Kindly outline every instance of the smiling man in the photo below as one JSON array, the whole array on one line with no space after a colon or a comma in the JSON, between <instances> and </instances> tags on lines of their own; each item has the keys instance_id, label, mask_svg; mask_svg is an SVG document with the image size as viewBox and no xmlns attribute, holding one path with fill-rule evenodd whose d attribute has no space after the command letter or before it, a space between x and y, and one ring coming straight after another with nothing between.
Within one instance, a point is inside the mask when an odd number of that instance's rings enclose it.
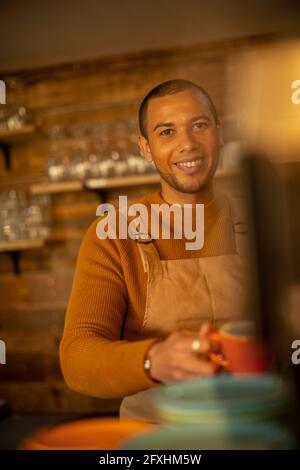
<instances>
[{"instance_id":1,"label":"smiling man","mask_svg":"<svg viewBox=\"0 0 300 470\"><path fill-rule=\"evenodd\" d=\"M66 382L75 390L88 395L105 398L123 397L120 410L120 418L132 418L154 422L159 421L152 401L154 388L176 381L209 376L215 372L215 367L208 359L209 346L208 335L210 326L242 314L246 308L247 270L242 252L245 233L240 231L241 215L227 196L214 194L213 179L218 163L222 139L219 121L215 108L208 94L196 84L183 80L174 80L158 85L144 98L139 111L140 125L139 145L146 159L154 162L161 177L161 191L149 195L138 202L150 208L153 204L183 205L189 203L194 211L197 204L204 204L204 246L198 250L186 250L186 238L176 238L172 225L169 239L145 237L100 240L96 234L97 219L90 227L81 245L60 351L61 363Z\"/></svg>"},{"instance_id":2,"label":"smiling man","mask_svg":"<svg viewBox=\"0 0 300 470\"><path fill-rule=\"evenodd\" d=\"M222 143L222 137L215 107L207 93L201 88L189 82L181 80L167 82L158 86L145 97L141 105L139 114L141 135L139 139L140 145L148 161L154 160L158 171L162 178L162 191L168 199L178 202L185 202L194 203L203 200L203 190L212 185L212 179L218 164L220 147Z\"/></svg>"}]
</instances>

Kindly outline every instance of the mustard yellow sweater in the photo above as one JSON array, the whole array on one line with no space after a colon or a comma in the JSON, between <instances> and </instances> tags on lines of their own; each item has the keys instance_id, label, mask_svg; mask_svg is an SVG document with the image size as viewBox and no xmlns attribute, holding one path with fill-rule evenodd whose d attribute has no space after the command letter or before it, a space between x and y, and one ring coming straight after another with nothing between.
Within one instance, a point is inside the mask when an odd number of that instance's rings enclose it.
<instances>
[{"instance_id":1,"label":"mustard yellow sweater","mask_svg":"<svg viewBox=\"0 0 300 470\"><path fill-rule=\"evenodd\" d=\"M64 332L60 347L60 357L62 369L66 383L75 391L91 396L105 398L118 398L157 385L143 371L143 360L146 351L157 338L139 339L139 331L142 325L146 301L146 290L147 276L143 271L141 259L135 241L131 239L112 239L100 240L95 232L99 218L92 223L84 237L78 256L73 285L66 316ZM200 257L234 253L235 244L228 204L228 200L222 195L215 197L211 191L203 197L205 202L204 233L204 247L200 250L186 250L185 245L186 241L172 238L168 240L162 239L154 240L154 244L162 260ZM160 204L165 203L159 192L155 192L139 201L150 208L150 204Z\"/></svg>"}]
</instances>

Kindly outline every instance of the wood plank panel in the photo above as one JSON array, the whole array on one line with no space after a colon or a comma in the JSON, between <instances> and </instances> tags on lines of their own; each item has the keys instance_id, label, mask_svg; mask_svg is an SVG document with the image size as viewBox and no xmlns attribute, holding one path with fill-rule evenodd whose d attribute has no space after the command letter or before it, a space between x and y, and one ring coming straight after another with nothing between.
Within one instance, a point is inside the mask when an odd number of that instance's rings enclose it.
<instances>
[{"instance_id":1,"label":"wood plank panel","mask_svg":"<svg viewBox=\"0 0 300 470\"><path fill-rule=\"evenodd\" d=\"M13 413L24 414L40 414L42 409L43 414L68 413L89 413L93 414L98 413L113 414L117 413L120 402L118 399L106 400L88 397L71 391L64 383L60 381L49 380L46 382L26 382L25 384L21 382L4 382L0 383L0 392L1 398L6 399L11 403Z\"/></svg>"},{"instance_id":2,"label":"wood plank panel","mask_svg":"<svg viewBox=\"0 0 300 470\"><path fill-rule=\"evenodd\" d=\"M105 196L107 202L117 203L119 194L127 195L130 202L158 188L139 185L133 188L107 188L101 197L96 191L75 191L51 195L52 232L44 248L22 252L20 263L21 274L17 276L13 273L11 260L7 253L0 253L0 338L7 342L8 358L13 367L1 368L0 396L9 400L14 410L20 413L99 412L117 409L116 400L99 400L74 393L63 384L58 362L58 347L63 328L65 313L72 283L77 255L84 233L95 219L96 209ZM15 188L23 191L47 176L47 163L50 151L49 130L54 125L67 127L73 124L110 121L136 116L140 100L152 87L163 81L174 78L186 78L202 85L212 96L222 119L235 118L225 106L225 91L228 56L255 44L264 43L266 39L246 38L232 41L224 41L179 49L155 51L101 59L80 64L68 64L40 69L21 71L15 74L24 80L25 104L30 107L35 115L38 129L30 139L20 140L13 145L11 153L12 171L7 171L4 166L4 159L0 157L0 192ZM226 178L216 181L216 186L223 190L239 195L242 189L242 182ZM232 81L226 90L227 95L232 96L239 84Z\"/></svg>"}]
</instances>

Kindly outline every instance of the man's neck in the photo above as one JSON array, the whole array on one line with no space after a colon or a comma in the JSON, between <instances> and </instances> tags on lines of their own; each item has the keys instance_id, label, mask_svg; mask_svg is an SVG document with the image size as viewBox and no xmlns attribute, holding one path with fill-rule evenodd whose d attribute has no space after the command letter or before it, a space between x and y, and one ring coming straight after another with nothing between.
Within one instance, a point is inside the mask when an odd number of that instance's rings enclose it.
<instances>
[{"instance_id":1,"label":"man's neck","mask_svg":"<svg viewBox=\"0 0 300 470\"><path fill-rule=\"evenodd\" d=\"M204 204L208 204L213 201L214 197L213 185L212 182L200 191L196 193L184 193L177 190L168 186L167 187L162 183L161 198L169 204L179 204L181 205L186 204L190 204L194 205L198 203Z\"/></svg>"}]
</instances>

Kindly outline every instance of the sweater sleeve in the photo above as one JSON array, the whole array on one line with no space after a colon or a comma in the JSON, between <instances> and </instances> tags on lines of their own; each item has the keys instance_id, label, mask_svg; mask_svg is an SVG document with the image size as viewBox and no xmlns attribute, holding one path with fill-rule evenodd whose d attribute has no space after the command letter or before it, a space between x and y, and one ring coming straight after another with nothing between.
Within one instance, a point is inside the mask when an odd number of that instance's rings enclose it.
<instances>
[{"instance_id":1,"label":"sweater sleeve","mask_svg":"<svg viewBox=\"0 0 300 470\"><path fill-rule=\"evenodd\" d=\"M146 351L158 338L153 338L134 341L126 341L121 339L122 326L125 319L127 304L127 291L118 250L115 240L100 240L96 234L97 219L89 228L82 242L77 261L74 279L66 316L63 336L60 345L60 361L64 378L68 386L77 392L96 397L107 398L118 398L158 385L150 379L143 369L143 361Z\"/></svg>"}]
</instances>

